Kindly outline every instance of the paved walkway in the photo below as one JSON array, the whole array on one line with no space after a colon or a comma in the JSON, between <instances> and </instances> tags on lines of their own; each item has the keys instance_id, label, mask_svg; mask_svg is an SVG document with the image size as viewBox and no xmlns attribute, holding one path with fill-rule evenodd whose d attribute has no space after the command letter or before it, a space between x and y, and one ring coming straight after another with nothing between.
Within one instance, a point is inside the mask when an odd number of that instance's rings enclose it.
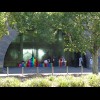
<instances>
[{"instance_id":1,"label":"paved walkway","mask_svg":"<svg viewBox=\"0 0 100 100\"><path fill-rule=\"evenodd\" d=\"M82 72L80 67L68 67L68 74L67 71L67 67L54 67L54 70L53 75L59 75L74 74L92 74L92 68L83 68L83 72ZM28 75L32 75L37 74L37 68L36 67L32 67L28 68L25 67L23 71L22 72L22 68L9 68L8 75L7 72L7 68L5 68L4 67L3 72L4 73L0 74L0 76L9 76L7 75L12 76L19 76ZM38 72L39 74L48 75L52 75L52 68L50 67L39 67ZM100 72L100 67L99 70Z\"/></svg>"},{"instance_id":2,"label":"paved walkway","mask_svg":"<svg viewBox=\"0 0 100 100\"><path fill-rule=\"evenodd\" d=\"M39 73L52 73L52 68L50 67L39 67L38 69ZM67 68L65 67L54 67L54 73L67 73ZM68 67L68 73L81 73L81 68L79 67ZM25 67L24 69L24 73L37 73L37 68L35 67L28 67L30 68ZM9 73L12 74L17 74L22 73L22 68L9 68ZM92 73L92 69L90 68L83 68L83 73ZM4 68L3 71L4 74L8 73L7 72L7 68Z\"/></svg>"}]
</instances>

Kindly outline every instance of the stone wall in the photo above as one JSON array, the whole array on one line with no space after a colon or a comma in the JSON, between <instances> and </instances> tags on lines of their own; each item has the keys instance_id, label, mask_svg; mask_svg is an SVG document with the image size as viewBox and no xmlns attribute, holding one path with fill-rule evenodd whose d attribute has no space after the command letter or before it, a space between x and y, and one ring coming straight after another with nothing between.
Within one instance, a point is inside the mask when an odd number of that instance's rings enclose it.
<instances>
[{"instance_id":1,"label":"stone wall","mask_svg":"<svg viewBox=\"0 0 100 100\"><path fill-rule=\"evenodd\" d=\"M6 52L8 48L11 43L16 37L18 34L19 33L15 30L9 27L8 26L9 34L10 35L7 35L3 36L1 40L0 41L0 68L3 68L4 62L4 58L6 54Z\"/></svg>"}]
</instances>

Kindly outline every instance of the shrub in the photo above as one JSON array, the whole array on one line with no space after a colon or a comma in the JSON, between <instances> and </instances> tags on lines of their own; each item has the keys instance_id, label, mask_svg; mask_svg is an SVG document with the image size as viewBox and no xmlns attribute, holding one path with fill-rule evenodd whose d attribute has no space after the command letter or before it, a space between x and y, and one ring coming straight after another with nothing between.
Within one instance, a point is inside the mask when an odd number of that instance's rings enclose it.
<instances>
[{"instance_id":1,"label":"shrub","mask_svg":"<svg viewBox=\"0 0 100 100\"><path fill-rule=\"evenodd\" d=\"M56 77L54 76L48 76L50 77L45 77L50 81L54 81Z\"/></svg>"},{"instance_id":2,"label":"shrub","mask_svg":"<svg viewBox=\"0 0 100 100\"><path fill-rule=\"evenodd\" d=\"M88 84L88 79L86 78L86 74L84 77L84 75L80 77L81 79L81 81L82 79L84 83L84 87L90 87L89 82Z\"/></svg>"},{"instance_id":3,"label":"shrub","mask_svg":"<svg viewBox=\"0 0 100 100\"><path fill-rule=\"evenodd\" d=\"M19 87L21 82L19 79L12 77L9 77L5 78L1 78L0 81L0 87Z\"/></svg>"},{"instance_id":4,"label":"shrub","mask_svg":"<svg viewBox=\"0 0 100 100\"><path fill-rule=\"evenodd\" d=\"M20 84L22 85L19 86L24 87L39 87L39 84L40 78L32 78L34 79L27 80Z\"/></svg>"},{"instance_id":5,"label":"shrub","mask_svg":"<svg viewBox=\"0 0 100 100\"><path fill-rule=\"evenodd\" d=\"M55 79L55 83L52 85L56 84L56 87L68 87L69 86L69 82L66 77L67 76L59 76Z\"/></svg>"},{"instance_id":6,"label":"shrub","mask_svg":"<svg viewBox=\"0 0 100 100\"><path fill-rule=\"evenodd\" d=\"M77 77L71 76L73 75L63 76L55 76L41 77L37 77L33 78L23 79L22 83L21 80L18 79L13 77L1 78L0 79L0 87L20 87L18 86L23 87L96 87L100 86L100 77L99 75L91 74L89 75Z\"/></svg>"},{"instance_id":7,"label":"shrub","mask_svg":"<svg viewBox=\"0 0 100 100\"><path fill-rule=\"evenodd\" d=\"M51 87L52 86L52 82L47 79L42 79L41 81L40 79L39 87Z\"/></svg>"},{"instance_id":8,"label":"shrub","mask_svg":"<svg viewBox=\"0 0 100 100\"><path fill-rule=\"evenodd\" d=\"M85 83L81 77L75 77L77 78L73 78L73 80L70 80L70 86L73 87L85 87Z\"/></svg>"},{"instance_id":9,"label":"shrub","mask_svg":"<svg viewBox=\"0 0 100 100\"><path fill-rule=\"evenodd\" d=\"M93 74L89 75L86 76L86 77L88 81L89 86L94 87L99 87L100 85L100 76Z\"/></svg>"},{"instance_id":10,"label":"shrub","mask_svg":"<svg viewBox=\"0 0 100 100\"><path fill-rule=\"evenodd\" d=\"M58 82L58 87L70 87L70 85L69 81L65 80L62 80Z\"/></svg>"},{"instance_id":11,"label":"shrub","mask_svg":"<svg viewBox=\"0 0 100 100\"><path fill-rule=\"evenodd\" d=\"M82 87L86 86L84 80L80 77L75 77L71 75L69 76L62 76L61 78L61 76L56 79L57 84L58 82L58 87Z\"/></svg>"},{"instance_id":12,"label":"shrub","mask_svg":"<svg viewBox=\"0 0 100 100\"><path fill-rule=\"evenodd\" d=\"M39 78L36 78L32 79L25 81L22 83L21 84L22 87L51 87L52 86L52 82L51 82L47 79Z\"/></svg>"}]
</instances>

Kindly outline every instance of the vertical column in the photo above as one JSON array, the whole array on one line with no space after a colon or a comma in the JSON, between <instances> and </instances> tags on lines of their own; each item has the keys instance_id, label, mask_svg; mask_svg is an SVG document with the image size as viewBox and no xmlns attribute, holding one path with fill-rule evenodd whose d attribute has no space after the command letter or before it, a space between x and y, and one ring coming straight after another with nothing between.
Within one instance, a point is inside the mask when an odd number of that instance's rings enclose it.
<instances>
[{"instance_id":1,"label":"vertical column","mask_svg":"<svg viewBox=\"0 0 100 100\"><path fill-rule=\"evenodd\" d=\"M20 33L20 61L23 61L23 35L24 34Z\"/></svg>"},{"instance_id":2,"label":"vertical column","mask_svg":"<svg viewBox=\"0 0 100 100\"><path fill-rule=\"evenodd\" d=\"M37 76L39 73L39 67L37 65L36 69L37 67Z\"/></svg>"},{"instance_id":3,"label":"vertical column","mask_svg":"<svg viewBox=\"0 0 100 100\"><path fill-rule=\"evenodd\" d=\"M9 74L9 67L7 67L7 77Z\"/></svg>"},{"instance_id":4,"label":"vertical column","mask_svg":"<svg viewBox=\"0 0 100 100\"><path fill-rule=\"evenodd\" d=\"M52 62L51 64L52 72L52 76L54 72L54 67Z\"/></svg>"},{"instance_id":5,"label":"vertical column","mask_svg":"<svg viewBox=\"0 0 100 100\"><path fill-rule=\"evenodd\" d=\"M22 77L24 73L24 67L22 67Z\"/></svg>"},{"instance_id":6,"label":"vertical column","mask_svg":"<svg viewBox=\"0 0 100 100\"><path fill-rule=\"evenodd\" d=\"M83 74L83 66L81 66L81 74Z\"/></svg>"},{"instance_id":7,"label":"vertical column","mask_svg":"<svg viewBox=\"0 0 100 100\"><path fill-rule=\"evenodd\" d=\"M67 70L67 75L68 73L68 66L66 66Z\"/></svg>"}]
</instances>

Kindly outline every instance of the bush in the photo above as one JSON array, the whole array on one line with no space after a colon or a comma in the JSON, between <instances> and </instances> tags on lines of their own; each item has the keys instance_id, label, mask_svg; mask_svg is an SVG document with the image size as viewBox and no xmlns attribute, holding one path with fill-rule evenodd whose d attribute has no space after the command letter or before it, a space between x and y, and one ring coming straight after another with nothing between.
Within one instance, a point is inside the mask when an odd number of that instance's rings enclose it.
<instances>
[{"instance_id":1,"label":"bush","mask_svg":"<svg viewBox=\"0 0 100 100\"><path fill-rule=\"evenodd\" d=\"M52 86L52 82L51 82L47 79L39 78L36 78L32 79L25 81L22 83L21 84L22 87L51 87Z\"/></svg>"},{"instance_id":2,"label":"bush","mask_svg":"<svg viewBox=\"0 0 100 100\"><path fill-rule=\"evenodd\" d=\"M33 79L27 80L20 84L21 87L39 87L39 84L40 78L35 78Z\"/></svg>"},{"instance_id":3,"label":"bush","mask_svg":"<svg viewBox=\"0 0 100 100\"><path fill-rule=\"evenodd\" d=\"M84 83L84 87L90 87L88 80L86 76L86 74L84 77L84 75L80 77L81 79Z\"/></svg>"},{"instance_id":4,"label":"bush","mask_svg":"<svg viewBox=\"0 0 100 100\"><path fill-rule=\"evenodd\" d=\"M69 79L68 81L66 76L59 76L55 79L56 87L69 87L70 86L69 81Z\"/></svg>"},{"instance_id":5,"label":"bush","mask_svg":"<svg viewBox=\"0 0 100 100\"><path fill-rule=\"evenodd\" d=\"M71 75L65 76L53 76L43 77L39 77L27 79L25 79L22 81L18 79L13 77L1 78L0 79L0 87L96 87L100 86L100 76L98 75L92 74L90 75L83 76L77 77L75 77Z\"/></svg>"},{"instance_id":6,"label":"bush","mask_svg":"<svg viewBox=\"0 0 100 100\"><path fill-rule=\"evenodd\" d=\"M65 80L61 80L63 81L58 81L58 86L56 87L70 87L70 85L69 81Z\"/></svg>"},{"instance_id":7,"label":"bush","mask_svg":"<svg viewBox=\"0 0 100 100\"><path fill-rule=\"evenodd\" d=\"M52 86L52 82L47 79L42 79L39 84L39 87L51 87Z\"/></svg>"},{"instance_id":8,"label":"bush","mask_svg":"<svg viewBox=\"0 0 100 100\"><path fill-rule=\"evenodd\" d=\"M0 81L0 87L19 87L21 82L19 79L12 77L9 77L5 78L1 78Z\"/></svg>"},{"instance_id":9,"label":"bush","mask_svg":"<svg viewBox=\"0 0 100 100\"><path fill-rule=\"evenodd\" d=\"M50 77L45 77L50 81L54 81L56 77L54 76L48 76Z\"/></svg>"},{"instance_id":10,"label":"bush","mask_svg":"<svg viewBox=\"0 0 100 100\"><path fill-rule=\"evenodd\" d=\"M88 75L86 76L89 86L94 87L99 87L100 85L100 76L99 75L91 74L92 75Z\"/></svg>"},{"instance_id":11,"label":"bush","mask_svg":"<svg viewBox=\"0 0 100 100\"><path fill-rule=\"evenodd\" d=\"M85 87L85 83L83 79L80 77L75 77L77 78L73 78L73 80L70 80L70 86L73 87Z\"/></svg>"},{"instance_id":12,"label":"bush","mask_svg":"<svg viewBox=\"0 0 100 100\"><path fill-rule=\"evenodd\" d=\"M60 76L54 80L59 84L57 84L59 88L60 87L83 87L87 86L85 83L84 79L80 77L75 77L71 75L67 76Z\"/></svg>"}]
</instances>

